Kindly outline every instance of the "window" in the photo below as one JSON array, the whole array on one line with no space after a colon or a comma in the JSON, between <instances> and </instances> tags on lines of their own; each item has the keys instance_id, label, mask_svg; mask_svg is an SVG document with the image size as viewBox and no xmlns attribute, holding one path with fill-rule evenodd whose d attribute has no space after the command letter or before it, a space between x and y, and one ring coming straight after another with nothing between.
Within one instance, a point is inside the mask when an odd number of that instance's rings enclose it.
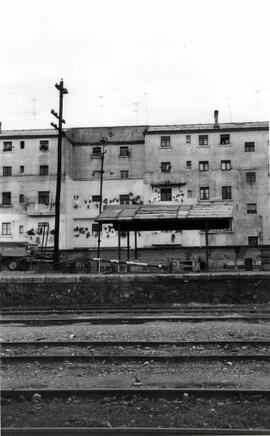
<instances>
[{"instance_id":1,"label":"window","mask_svg":"<svg viewBox=\"0 0 270 436\"><path fill-rule=\"evenodd\" d=\"M128 179L128 170L121 170L120 173L120 178L123 179Z\"/></svg>"},{"instance_id":2,"label":"window","mask_svg":"<svg viewBox=\"0 0 270 436\"><path fill-rule=\"evenodd\" d=\"M24 230L24 226L22 225L20 225L19 228L19 234L23 234Z\"/></svg>"},{"instance_id":3,"label":"window","mask_svg":"<svg viewBox=\"0 0 270 436\"><path fill-rule=\"evenodd\" d=\"M229 160L222 160L221 163L221 169L222 171L226 171L231 170L231 161Z\"/></svg>"},{"instance_id":4,"label":"window","mask_svg":"<svg viewBox=\"0 0 270 436\"><path fill-rule=\"evenodd\" d=\"M251 246L258 246L258 237L256 236L249 236L248 239L248 245Z\"/></svg>"},{"instance_id":5,"label":"window","mask_svg":"<svg viewBox=\"0 0 270 436\"><path fill-rule=\"evenodd\" d=\"M245 152L254 152L255 150L255 143L253 142L245 142Z\"/></svg>"},{"instance_id":6,"label":"window","mask_svg":"<svg viewBox=\"0 0 270 436\"><path fill-rule=\"evenodd\" d=\"M192 167L192 161L186 161L186 168L191 169Z\"/></svg>"},{"instance_id":7,"label":"window","mask_svg":"<svg viewBox=\"0 0 270 436\"><path fill-rule=\"evenodd\" d=\"M98 236L98 233L100 228L98 223L93 223L92 226L92 236ZM102 232L102 227L101 230Z\"/></svg>"},{"instance_id":8,"label":"window","mask_svg":"<svg viewBox=\"0 0 270 436\"><path fill-rule=\"evenodd\" d=\"M161 198L160 196L161 201L171 201L172 199L172 188L161 188L160 192Z\"/></svg>"},{"instance_id":9,"label":"window","mask_svg":"<svg viewBox=\"0 0 270 436\"><path fill-rule=\"evenodd\" d=\"M199 135L199 145L208 145L208 135Z\"/></svg>"},{"instance_id":10,"label":"window","mask_svg":"<svg viewBox=\"0 0 270 436\"><path fill-rule=\"evenodd\" d=\"M252 214L257 214L257 204L255 203L248 203L247 206L247 213Z\"/></svg>"},{"instance_id":11,"label":"window","mask_svg":"<svg viewBox=\"0 0 270 436\"><path fill-rule=\"evenodd\" d=\"M3 222L2 225L2 235L11 235L11 222Z\"/></svg>"},{"instance_id":12,"label":"window","mask_svg":"<svg viewBox=\"0 0 270 436\"><path fill-rule=\"evenodd\" d=\"M12 142L10 141L4 141L3 144L3 150L4 152L11 151L12 151Z\"/></svg>"},{"instance_id":13,"label":"window","mask_svg":"<svg viewBox=\"0 0 270 436\"><path fill-rule=\"evenodd\" d=\"M24 203L24 194L20 194L19 197L19 203Z\"/></svg>"},{"instance_id":14,"label":"window","mask_svg":"<svg viewBox=\"0 0 270 436\"><path fill-rule=\"evenodd\" d=\"M161 136L161 141L160 146L163 147L170 147L171 145L171 137L169 136Z\"/></svg>"},{"instance_id":15,"label":"window","mask_svg":"<svg viewBox=\"0 0 270 436\"><path fill-rule=\"evenodd\" d=\"M23 149L25 148L25 142L24 141L20 141L20 148Z\"/></svg>"},{"instance_id":16,"label":"window","mask_svg":"<svg viewBox=\"0 0 270 436\"><path fill-rule=\"evenodd\" d=\"M130 203L129 199L129 195L120 195L119 198L121 206L122 205L126 205L124 204L128 205Z\"/></svg>"},{"instance_id":17,"label":"window","mask_svg":"<svg viewBox=\"0 0 270 436\"><path fill-rule=\"evenodd\" d=\"M161 172L170 172L171 170L171 163L169 162L161 162Z\"/></svg>"},{"instance_id":18,"label":"window","mask_svg":"<svg viewBox=\"0 0 270 436\"><path fill-rule=\"evenodd\" d=\"M11 176L12 174L12 167L10 166L4 166L3 169L3 176Z\"/></svg>"},{"instance_id":19,"label":"window","mask_svg":"<svg viewBox=\"0 0 270 436\"><path fill-rule=\"evenodd\" d=\"M20 174L24 174L24 166L20 166Z\"/></svg>"},{"instance_id":20,"label":"window","mask_svg":"<svg viewBox=\"0 0 270 436\"><path fill-rule=\"evenodd\" d=\"M92 195L92 202L100 202L100 195Z\"/></svg>"},{"instance_id":21,"label":"window","mask_svg":"<svg viewBox=\"0 0 270 436\"><path fill-rule=\"evenodd\" d=\"M121 146L120 149L120 157L128 157L129 155L129 148L126 146Z\"/></svg>"},{"instance_id":22,"label":"window","mask_svg":"<svg viewBox=\"0 0 270 436\"><path fill-rule=\"evenodd\" d=\"M191 135L186 135L186 143L190 144L191 142Z\"/></svg>"},{"instance_id":23,"label":"window","mask_svg":"<svg viewBox=\"0 0 270 436\"><path fill-rule=\"evenodd\" d=\"M48 165L41 165L40 168L40 175L43 176L48 175Z\"/></svg>"},{"instance_id":24,"label":"window","mask_svg":"<svg viewBox=\"0 0 270 436\"><path fill-rule=\"evenodd\" d=\"M95 158L100 158L101 156L101 147L93 147L92 152L92 157Z\"/></svg>"},{"instance_id":25,"label":"window","mask_svg":"<svg viewBox=\"0 0 270 436\"><path fill-rule=\"evenodd\" d=\"M200 161L199 164L199 170L202 171L208 171L209 169L209 162L207 161Z\"/></svg>"},{"instance_id":26,"label":"window","mask_svg":"<svg viewBox=\"0 0 270 436\"><path fill-rule=\"evenodd\" d=\"M49 193L50 195L49 191L39 191L38 194L38 203L40 204L44 204L48 205L49 203Z\"/></svg>"},{"instance_id":27,"label":"window","mask_svg":"<svg viewBox=\"0 0 270 436\"><path fill-rule=\"evenodd\" d=\"M49 141L47 140L40 140L40 145L39 147L40 151L45 152L47 152L49 149Z\"/></svg>"},{"instance_id":28,"label":"window","mask_svg":"<svg viewBox=\"0 0 270 436\"><path fill-rule=\"evenodd\" d=\"M232 199L232 193L231 186L222 186L222 199L226 200L231 199Z\"/></svg>"},{"instance_id":29,"label":"window","mask_svg":"<svg viewBox=\"0 0 270 436\"><path fill-rule=\"evenodd\" d=\"M192 198L192 190L187 190L187 198Z\"/></svg>"},{"instance_id":30,"label":"window","mask_svg":"<svg viewBox=\"0 0 270 436\"><path fill-rule=\"evenodd\" d=\"M11 192L2 192L2 205L11 205Z\"/></svg>"},{"instance_id":31,"label":"window","mask_svg":"<svg viewBox=\"0 0 270 436\"><path fill-rule=\"evenodd\" d=\"M209 200L209 187L200 187L200 200Z\"/></svg>"},{"instance_id":32,"label":"window","mask_svg":"<svg viewBox=\"0 0 270 436\"><path fill-rule=\"evenodd\" d=\"M45 235L49 230L49 223L47 222L40 222L38 223L38 227L37 231L38 235L43 235L43 234Z\"/></svg>"},{"instance_id":33,"label":"window","mask_svg":"<svg viewBox=\"0 0 270 436\"><path fill-rule=\"evenodd\" d=\"M256 172L247 172L246 175L246 182L249 183L255 183L256 181Z\"/></svg>"},{"instance_id":34,"label":"window","mask_svg":"<svg viewBox=\"0 0 270 436\"><path fill-rule=\"evenodd\" d=\"M221 145L225 145L230 144L230 135L228 134L221 134L220 137L220 143Z\"/></svg>"}]
</instances>

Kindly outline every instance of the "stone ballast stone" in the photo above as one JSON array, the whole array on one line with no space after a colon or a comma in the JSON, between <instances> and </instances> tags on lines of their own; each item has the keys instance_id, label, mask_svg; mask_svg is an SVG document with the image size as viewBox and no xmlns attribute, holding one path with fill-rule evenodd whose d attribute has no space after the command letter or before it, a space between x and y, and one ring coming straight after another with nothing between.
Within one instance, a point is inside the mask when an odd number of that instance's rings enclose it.
<instances>
[{"instance_id":1,"label":"stone ballast stone","mask_svg":"<svg viewBox=\"0 0 270 436\"><path fill-rule=\"evenodd\" d=\"M270 273L236 273L225 273L183 274L172 275L162 274L153 274L99 275L66 275L62 274L44 275L29 275L1 276L0 281L0 303L2 307L15 306L32 306L77 305L90 305L101 306L106 305L117 306L121 305L154 304L191 303L237 304L256 303L270 303Z\"/></svg>"}]
</instances>

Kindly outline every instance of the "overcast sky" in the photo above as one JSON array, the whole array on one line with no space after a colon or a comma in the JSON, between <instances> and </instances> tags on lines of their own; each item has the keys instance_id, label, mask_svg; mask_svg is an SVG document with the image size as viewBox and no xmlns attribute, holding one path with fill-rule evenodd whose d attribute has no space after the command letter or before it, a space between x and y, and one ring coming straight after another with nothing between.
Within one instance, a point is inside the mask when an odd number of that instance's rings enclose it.
<instances>
[{"instance_id":1,"label":"overcast sky","mask_svg":"<svg viewBox=\"0 0 270 436\"><path fill-rule=\"evenodd\" d=\"M53 85L62 77L69 93L64 99L64 115L67 127L142 124L166 124L212 122L214 109L220 109L220 122L269 120L269 15L268 0L187 0L1 0L0 50L1 60L0 87L0 119L3 129L49 128L53 117L50 113L51 108L58 110L58 93Z\"/></svg>"}]
</instances>

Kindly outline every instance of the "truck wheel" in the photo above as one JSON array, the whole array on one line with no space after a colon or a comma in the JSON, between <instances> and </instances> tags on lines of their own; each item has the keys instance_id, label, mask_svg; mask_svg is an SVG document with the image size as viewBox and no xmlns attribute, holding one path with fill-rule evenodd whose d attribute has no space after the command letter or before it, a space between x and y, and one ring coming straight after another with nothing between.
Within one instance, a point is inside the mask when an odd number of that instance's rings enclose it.
<instances>
[{"instance_id":1,"label":"truck wheel","mask_svg":"<svg viewBox=\"0 0 270 436\"><path fill-rule=\"evenodd\" d=\"M29 265L29 262L28 264L27 260L24 259L20 261L19 265L19 269L22 271L26 271L28 269Z\"/></svg>"},{"instance_id":2,"label":"truck wheel","mask_svg":"<svg viewBox=\"0 0 270 436\"><path fill-rule=\"evenodd\" d=\"M16 270L18 267L18 261L14 259L8 261L8 265L7 265L9 270L12 271Z\"/></svg>"}]
</instances>

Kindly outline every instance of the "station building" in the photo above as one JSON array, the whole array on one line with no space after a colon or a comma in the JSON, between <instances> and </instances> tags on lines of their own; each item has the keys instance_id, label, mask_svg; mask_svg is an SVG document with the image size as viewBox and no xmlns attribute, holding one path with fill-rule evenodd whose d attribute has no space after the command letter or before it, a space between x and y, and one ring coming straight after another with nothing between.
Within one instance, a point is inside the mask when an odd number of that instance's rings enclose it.
<instances>
[{"instance_id":1,"label":"station building","mask_svg":"<svg viewBox=\"0 0 270 436\"><path fill-rule=\"evenodd\" d=\"M269 197L269 123L262 122L220 123L217 110L212 124L196 124L153 126L131 126L76 128L66 130L62 146L63 159L60 228L60 249L97 249L98 223L94 220L99 215L101 155L102 151L101 138L108 138L108 144L105 148L102 193L102 208L108 205L143 204L175 204L188 205L211 202L223 202L233 206L232 228L209 232L209 244L213 253L212 262L219 260L220 265L241 262L248 256L252 257L256 265L260 263L261 247L267 247L270 243ZM2 131L0 135L0 178L1 182L0 215L0 241L26 241L41 244L41 227L47 222L50 230L48 245L53 245L56 176L57 134L54 130ZM199 254L205 243L204 230L175 231L170 230L138 233L138 246L143 259L159 260L170 257L188 257ZM104 255L114 256L118 239L117 231L110 225L103 225L101 237L101 246ZM124 246L126 236L124 232L121 236ZM135 242L131 239L131 249Z\"/></svg>"}]
</instances>

